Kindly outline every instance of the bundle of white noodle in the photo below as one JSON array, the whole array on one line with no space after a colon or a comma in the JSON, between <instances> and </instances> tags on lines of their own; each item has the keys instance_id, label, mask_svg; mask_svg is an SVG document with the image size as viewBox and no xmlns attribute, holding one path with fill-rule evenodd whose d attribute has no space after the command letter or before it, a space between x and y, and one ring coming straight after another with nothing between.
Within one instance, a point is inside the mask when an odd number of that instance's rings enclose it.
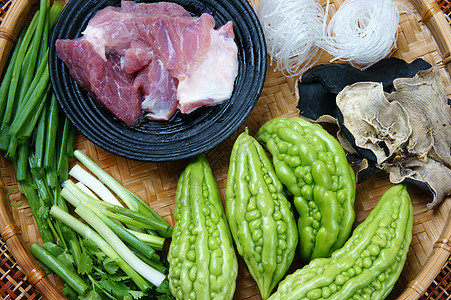
<instances>
[{"instance_id":1,"label":"bundle of white noodle","mask_svg":"<svg viewBox=\"0 0 451 300\"><path fill-rule=\"evenodd\" d=\"M395 47L398 33L399 11L395 3L390 0L346 0L339 8L330 21L324 33L324 38L317 44L335 58L331 61L337 60L346 61L363 70L367 68L388 55Z\"/></svg>"},{"instance_id":2,"label":"bundle of white noodle","mask_svg":"<svg viewBox=\"0 0 451 300\"><path fill-rule=\"evenodd\" d=\"M265 36L267 47L267 51L271 59L271 63L276 62L275 69L283 72L285 76L298 76L314 65L317 61L322 51L315 43L322 38L323 32L324 11L320 5L314 0L260 0L257 12Z\"/></svg>"}]
</instances>

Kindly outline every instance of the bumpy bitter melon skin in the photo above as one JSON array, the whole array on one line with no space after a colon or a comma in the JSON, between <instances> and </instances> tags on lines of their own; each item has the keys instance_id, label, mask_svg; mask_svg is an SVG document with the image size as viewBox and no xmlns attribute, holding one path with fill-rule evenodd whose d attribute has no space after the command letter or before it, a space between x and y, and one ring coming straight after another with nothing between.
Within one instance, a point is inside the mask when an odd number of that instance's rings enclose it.
<instances>
[{"instance_id":1,"label":"bumpy bitter melon skin","mask_svg":"<svg viewBox=\"0 0 451 300\"><path fill-rule=\"evenodd\" d=\"M226 214L232 235L234 239L238 252L243 258L251 274L257 283L263 299L267 299L272 291L285 274L293 261L298 240L297 226L291 206L284 194L282 184L277 177L271 162L261 145L245 131L236 140L233 147L230 160L226 189Z\"/></svg>"},{"instance_id":2,"label":"bumpy bitter melon skin","mask_svg":"<svg viewBox=\"0 0 451 300\"><path fill-rule=\"evenodd\" d=\"M238 264L219 191L216 181L204 154L192 159L180 176L176 192L174 217L176 221L168 254L169 270L168 278L171 292L176 299L232 299L235 291Z\"/></svg>"},{"instance_id":3,"label":"bumpy bitter melon skin","mask_svg":"<svg viewBox=\"0 0 451 300\"><path fill-rule=\"evenodd\" d=\"M412 237L413 217L413 208L410 197L404 185L396 185L386 191L375 208L371 212L364 222L357 226L352 235L342 248L334 252L330 258L320 258L312 260L308 265L288 276L279 285L278 289L269 299L274 300L281 299L285 300L312 299L369 299L374 300L385 299L392 289L404 266L407 254Z\"/></svg>"},{"instance_id":4,"label":"bumpy bitter melon skin","mask_svg":"<svg viewBox=\"0 0 451 300\"><path fill-rule=\"evenodd\" d=\"M332 252L342 246L349 236L355 219L354 205L356 184L355 175L347 160L345 152L337 140L319 125L298 117L283 118L279 116L262 125L255 138L266 147L271 154L277 175L294 199L294 205L299 214L298 222L300 259L305 263L314 258L323 257L329 257Z\"/></svg>"}]
</instances>

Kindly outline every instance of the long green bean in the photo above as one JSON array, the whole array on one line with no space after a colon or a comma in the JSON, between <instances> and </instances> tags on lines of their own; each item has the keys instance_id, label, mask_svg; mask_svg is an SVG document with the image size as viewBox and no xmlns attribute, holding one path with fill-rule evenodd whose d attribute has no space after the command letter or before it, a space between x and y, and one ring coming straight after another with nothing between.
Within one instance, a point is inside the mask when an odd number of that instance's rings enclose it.
<instances>
[{"instance_id":1,"label":"long green bean","mask_svg":"<svg viewBox=\"0 0 451 300\"><path fill-rule=\"evenodd\" d=\"M60 184L68 179L69 165L69 158L67 154L67 151L73 130L72 125L68 119L64 117L64 125L60 140L60 146L58 156L57 170L57 174L59 178Z\"/></svg>"},{"instance_id":2,"label":"long green bean","mask_svg":"<svg viewBox=\"0 0 451 300\"><path fill-rule=\"evenodd\" d=\"M58 103L54 94L52 94L51 100L49 104L49 113L46 134L46 142L44 158L44 168L50 168L54 164L56 155L56 138L57 134L58 118L59 108Z\"/></svg>"},{"instance_id":3,"label":"long green bean","mask_svg":"<svg viewBox=\"0 0 451 300\"><path fill-rule=\"evenodd\" d=\"M18 137L14 136L10 136L9 141L8 147L6 151L8 152L5 155L6 158L12 159L12 160L17 158L16 156L17 152L16 154L17 147L19 146L19 141Z\"/></svg>"},{"instance_id":4,"label":"long green bean","mask_svg":"<svg viewBox=\"0 0 451 300\"><path fill-rule=\"evenodd\" d=\"M2 110L0 130L0 150L6 151L8 148L10 136L8 135L10 119L11 111L14 106L14 102L9 96L12 84L14 81L15 76L19 76L15 72L15 67L20 59L19 56L20 49L27 31L28 30L22 30L21 35L14 49L14 59L11 60L8 69L11 73L2 81L1 93L1 101L0 99Z\"/></svg>"},{"instance_id":5,"label":"long green bean","mask_svg":"<svg viewBox=\"0 0 451 300\"><path fill-rule=\"evenodd\" d=\"M21 110L21 105L25 102L24 97L28 89L29 85L34 78L37 61L38 56L41 42L43 38L44 29L47 18L49 7L49 0L40 0L40 8L38 12L38 19L35 31L29 49L26 53L21 72L24 73L19 94L19 105L18 109Z\"/></svg>"},{"instance_id":6,"label":"long green bean","mask_svg":"<svg viewBox=\"0 0 451 300\"><path fill-rule=\"evenodd\" d=\"M16 99L17 95L16 91L19 84L19 80L21 72L21 69L25 54L28 48L37 24L38 14L35 14L25 34L23 41L20 46L17 58L14 63L14 65L12 77L10 87L8 94L8 99L6 107L5 114L3 119L3 123L9 123L11 121L15 106L16 106Z\"/></svg>"},{"instance_id":7,"label":"long green bean","mask_svg":"<svg viewBox=\"0 0 451 300\"><path fill-rule=\"evenodd\" d=\"M52 8L48 7L48 12L45 17L46 18L42 21L44 22L44 26L41 40L39 44L39 50L37 58L37 63L35 64L39 65L44 58L44 57L49 46L49 39L50 31L52 24L50 24L50 21L52 12ZM60 1L56 1L54 2L58 2Z\"/></svg>"},{"instance_id":8,"label":"long green bean","mask_svg":"<svg viewBox=\"0 0 451 300\"><path fill-rule=\"evenodd\" d=\"M45 140L45 134L47 115L47 111L45 106L40 116L40 117L35 133L35 164L36 168L41 168L43 165L42 161L43 161L44 150Z\"/></svg>"},{"instance_id":9,"label":"long green bean","mask_svg":"<svg viewBox=\"0 0 451 300\"><path fill-rule=\"evenodd\" d=\"M60 277L79 294L82 295L86 292L89 287L76 273L69 269L66 265L62 263L56 258L51 255L51 253L37 243L33 243L30 249L31 253L41 262L49 268Z\"/></svg>"},{"instance_id":10,"label":"long green bean","mask_svg":"<svg viewBox=\"0 0 451 300\"><path fill-rule=\"evenodd\" d=\"M66 155L69 157L74 157L75 138L75 128L72 124L69 128L67 144L67 148ZM68 121L70 122L69 119Z\"/></svg>"},{"instance_id":11,"label":"long green bean","mask_svg":"<svg viewBox=\"0 0 451 300\"><path fill-rule=\"evenodd\" d=\"M56 159L57 161L57 157L53 157L52 161L53 161L50 167L51 168L45 169L46 176L45 178L48 186L52 188L55 188L59 184L56 166L57 164Z\"/></svg>"},{"instance_id":12,"label":"long green bean","mask_svg":"<svg viewBox=\"0 0 451 300\"><path fill-rule=\"evenodd\" d=\"M49 242L54 242L54 238L52 232L49 228L46 222L47 217L42 217L38 211L41 206L41 203L38 195L35 189L32 184L31 175L28 175L29 179L27 179L28 183L22 183L21 188L23 193L27 199L31 209L32 213L35 217L35 220L43 241L44 243Z\"/></svg>"},{"instance_id":13,"label":"long green bean","mask_svg":"<svg viewBox=\"0 0 451 300\"><path fill-rule=\"evenodd\" d=\"M14 159L16 155L16 151L21 139L27 139L30 137L36 123L39 117L39 115L43 108L45 103L43 99L41 102L36 102L31 106L27 107L27 111L29 110L32 112L27 116L23 116L25 121L21 122L23 125L28 124L28 126L24 129L22 134L18 135L19 134L11 134L10 130L10 137L9 144L7 149L6 158ZM43 90L38 92L41 93L34 96L46 99L45 98L50 89L50 85L45 85L47 86L43 86ZM21 118L24 111L22 111L15 119ZM29 132L26 136L27 128ZM38 105L37 107L33 105Z\"/></svg>"},{"instance_id":14,"label":"long green bean","mask_svg":"<svg viewBox=\"0 0 451 300\"><path fill-rule=\"evenodd\" d=\"M14 114L14 110L17 106L16 100L18 96L16 92L20 82L21 72L23 61L34 32L38 18L38 14L35 14L26 32L18 50L17 56L14 62L14 66L13 66L10 84L8 91L8 96L6 101L6 105L0 129L0 149L5 151L8 149L10 137L8 133L10 125L11 120Z\"/></svg>"},{"instance_id":15,"label":"long green bean","mask_svg":"<svg viewBox=\"0 0 451 300\"><path fill-rule=\"evenodd\" d=\"M0 130L0 150L5 151L9 150L8 149L10 138L10 136L8 132L9 128L9 125L6 121L2 126Z\"/></svg>"},{"instance_id":16,"label":"long green bean","mask_svg":"<svg viewBox=\"0 0 451 300\"><path fill-rule=\"evenodd\" d=\"M51 92L51 87L49 84L47 89L41 97L41 98L38 102L38 106L34 108L34 109L29 118L29 121L25 126L20 134L20 137L27 137L31 136L34 131L35 130L36 130L37 123L42 112L46 106L47 103Z\"/></svg>"},{"instance_id":17,"label":"long green bean","mask_svg":"<svg viewBox=\"0 0 451 300\"><path fill-rule=\"evenodd\" d=\"M50 0L44 0L40 2L40 9L36 15L39 15L35 31L31 45L26 53L26 59L30 65L22 65L22 69L25 71L25 75L20 94L18 111L17 115L12 122L8 131L10 135L15 136L26 137L30 136L38 119L43 106L42 101L46 99L45 95L50 89L48 70L48 49L49 27L53 25L63 6L60 2L59 4L54 3L50 9ZM13 156L14 142L9 154ZM39 66L35 74L34 70L35 66ZM26 129L21 131L25 125Z\"/></svg>"},{"instance_id":18,"label":"long green bean","mask_svg":"<svg viewBox=\"0 0 451 300\"><path fill-rule=\"evenodd\" d=\"M45 93L49 91L49 80L48 59L47 55L39 67L37 72L30 86L30 88L25 96L26 102L22 105L23 110L18 111L17 116L14 118L9 130L9 134L13 136L20 136L19 132L25 125L32 113L34 109L39 103L39 101L43 99L42 97Z\"/></svg>"},{"instance_id":19,"label":"long green bean","mask_svg":"<svg viewBox=\"0 0 451 300\"><path fill-rule=\"evenodd\" d=\"M0 120L4 119L3 118L3 116L6 106L8 93L12 78L13 70L16 59L18 55L18 51L24 35L26 30L22 30L19 37L15 47L11 55L10 61L8 65L7 69L1 83L0 88Z\"/></svg>"},{"instance_id":20,"label":"long green bean","mask_svg":"<svg viewBox=\"0 0 451 300\"><path fill-rule=\"evenodd\" d=\"M32 95L34 97L39 101L34 102L24 110L23 110L16 115L15 120L24 120L20 121L22 131L17 133L13 130L14 133L11 133L11 126L9 131L10 137L9 144L7 150L6 157L11 159L15 158L17 147L19 145L20 139L26 139L30 137L34 129L40 113L45 105L46 94L47 95L51 87L47 84L48 85L42 85L43 89ZM27 126L24 129L23 126ZM15 122L12 123L15 124Z\"/></svg>"},{"instance_id":21,"label":"long green bean","mask_svg":"<svg viewBox=\"0 0 451 300\"><path fill-rule=\"evenodd\" d=\"M95 213L113 232L117 234L119 238L123 240L126 243L132 246L137 250L139 250L142 254L151 259L153 254L155 253L154 249L145 243L141 241L135 236L127 231L123 226L119 225L104 215L104 214L97 210Z\"/></svg>"},{"instance_id":22,"label":"long green bean","mask_svg":"<svg viewBox=\"0 0 451 300\"><path fill-rule=\"evenodd\" d=\"M28 159L30 147L30 139L25 139L27 140L23 140L17 151L18 153L16 161L16 165L15 169L16 175L16 180L19 182L23 182L26 180L28 168L29 167L28 163Z\"/></svg>"},{"instance_id":23,"label":"long green bean","mask_svg":"<svg viewBox=\"0 0 451 300\"><path fill-rule=\"evenodd\" d=\"M61 2L57 1L54 1L50 9L49 18L50 29L52 29L56 22L64 6Z\"/></svg>"},{"instance_id":24,"label":"long green bean","mask_svg":"<svg viewBox=\"0 0 451 300\"><path fill-rule=\"evenodd\" d=\"M52 204L53 206L53 198L49 188L44 178L45 174L44 174L43 170L38 169L31 167L31 171L33 180L38 194L42 202L41 205L45 207L51 207ZM34 159L30 158L29 157L30 164L34 163Z\"/></svg>"}]
</instances>

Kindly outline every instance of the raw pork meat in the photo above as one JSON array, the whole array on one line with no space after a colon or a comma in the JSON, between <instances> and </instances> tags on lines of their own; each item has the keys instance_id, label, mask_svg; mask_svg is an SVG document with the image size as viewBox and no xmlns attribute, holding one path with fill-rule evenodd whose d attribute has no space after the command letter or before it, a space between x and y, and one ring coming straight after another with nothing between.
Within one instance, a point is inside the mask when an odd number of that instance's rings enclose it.
<instances>
[{"instance_id":1,"label":"raw pork meat","mask_svg":"<svg viewBox=\"0 0 451 300\"><path fill-rule=\"evenodd\" d=\"M90 21L79 42L91 44L91 50L97 53L96 61L89 61L90 65L108 65L109 58L108 53L114 53L120 57L120 74L132 76L133 95L139 94L141 109L148 113L147 117L154 120L169 120L177 108L183 113L189 113L200 106L217 104L231 97L238 70L237 47L234 41L233 25L231 21L215 31L215 21L211 15L203 14L199 17L193 17L180 5L165 2L153 3L137 3L130 1L122 1L120 8L108 7L98 12ZM79 74L90 69L66 62L73 51L69 44L62 46L66 41L58 41L57 46L58 55L71 68L78 69L77 75L82 86L89 89L96 84L90 82L94 77ZM92 91L103 104L105 95L100 96ZM105 93L111 98L112 90ZM83 59L77 63L86 63ZM138 120L134 122L125 122L136 124ZM131 86L127 82L127 89Z\"/></svg>"},{"instance_id":2,"label":"raw pork meat","mask_svg":"<svg viewBox=\"0 0 451 300\"><path fill-rule=\"evenodd\" d=\"M124 69L128 74L132 74L146 67L151 61L154 56L152 48L149 47L142 43L138 42L132 42L130 48L126 50L124 55L122 58L122 65Z\"/></svg>"},{"instance_id":3,"label":"raw pork meat","mask_svg":"<svg viewBox=\"0 0 451 300\"><path fill-rule=\"evenodd\" d=\"M143 94L143 101L141 106L144 111L149 112L146 117L153 120L168 120L175 112L177 108L177 102L176 93L177 89L175 79L172 77L159 59L153 59L150 64L148 64L146 68L137 75L134 82L134 88Z\"/></svg>"},{"instance_id":4,"label":"raw pork meat","mask_svg":"<svg viewBox=\"0 0 451 300\"><path fill-rule=\"evenodd\" d=\"M180 78L177 91L178 107L182 113L189 113L201 106L206 105L212 105L223 101L230 98L233 90L234 81L238 70L236 61L229 58L233 57L237 57L237 47L234 41L234 35L232 22L229 22L217 30L210 30L210 34L211 44L206 54L204 59L197 67L193 67L185 78Z\"/></svg>"},{"instance_id":5,"label":"raw pork meat","mask_svg":"<svg viewBox=\"0 0 451 300\"><path fill-rule=\"evenodd\" d=\"M184 8L177 4L164 2L154 3L135 3L131 1L121 1L121 8L109 6L99 11L89 22L86 29L82 33L85 38L94 45L97 52L105 59L105 47L118 52L121 56L129 48L132 41L142 41L148 44L147 38L143 36L148 31L147 27L160 19L189 18L189 14Z\"/></svg>"},{"instance_id":6,"label":"raw pork meat","mask_svg":"<svg viewBox=\"0 0 451 300\"><path fill-rule=\"evenodd\" d=\"M139 4L123 1L122 3L127 9L112 8L108 7L98 12L90 21L87 27L83 32L84 38L92 43L102 57L107 49L111 49L122 55L131 48L136 49L151 47L155 53L162 61L173 77L180 79L188 76L190 68L195 67L203 60L210 47L210 31L214 30L215 22L212 16L208 14L203 14L198 18L192 17L180 6L173 4L169 6L164 2L156 3L150 7L156 6L154 14L142 14L143 9L132 9ZM180 13L181 7L186 14Z\"/></svg>"},{"instance_id":7,"label":"raw pork meat","mask_svg":"<svg viewBox=\"0 0 451 300\"><path fill-rule=\"evenodd\" d=\"M68 65L71 75L79 85L88 90L103 105L110 111L129 126L136 125L138 119L141 114L141 97L133 86L134 78L123 71L120 66L120 58L111 52L106 55L109 59L105 61L102 60L98 53L94 50L93 45L85 40L57 40L56 45L59 57Z\"/></svg>"}]
</instances>

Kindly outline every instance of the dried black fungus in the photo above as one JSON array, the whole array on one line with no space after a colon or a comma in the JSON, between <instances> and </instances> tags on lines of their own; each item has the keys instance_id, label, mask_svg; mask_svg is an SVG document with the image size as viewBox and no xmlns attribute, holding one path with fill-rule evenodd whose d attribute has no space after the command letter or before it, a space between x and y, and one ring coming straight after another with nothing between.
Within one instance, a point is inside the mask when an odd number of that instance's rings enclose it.
<instances>
[{"instance_id":1,"label":"dried black fungus","mask_svg":"<svg viewBox=\"0 0 451 300\"><path fill-rule=\"evenodd\" d=\"M437 67L432 67L426 70L421 70L412 78L398 78L393 81L394 90L390 93L384 92L381 83L371 82L358 82L347 86L336 96L336 103L339 110L339 117L336 121L340 129L338 137L343 147L352 154L347 157L352 158L359 168L357 175L358 181L367 179L375 172L382 170L389 174L391 183L412 182L423 187L433 195L433 201L427 205L430 209L435 206L451 193L451 110ZM355 155L359 155L362 159L356 159Z\"/></svg>"},{"instance_id":2,"label":"dried black fungus","mask_svg":"<svg viewBox=\"0 0 451 300\"><path fill-rule=\"evenodd\" d=\"M346 86L358 82L370 81L373 82L381 82L383 87L384 91L389 92L393 91L393 82L396 78L413 77L420 70L428 69L432 65L421 59L417 59L410 64L398 58L388 58L380 61L364 71L355 68L348 64L335 63L333 64L319 65L310 69L301 76L297 83L298 108L301 116L313 121L333 122L337 117L337 110L335 102L336 95Z\"/></svg>"}]
</instances>

